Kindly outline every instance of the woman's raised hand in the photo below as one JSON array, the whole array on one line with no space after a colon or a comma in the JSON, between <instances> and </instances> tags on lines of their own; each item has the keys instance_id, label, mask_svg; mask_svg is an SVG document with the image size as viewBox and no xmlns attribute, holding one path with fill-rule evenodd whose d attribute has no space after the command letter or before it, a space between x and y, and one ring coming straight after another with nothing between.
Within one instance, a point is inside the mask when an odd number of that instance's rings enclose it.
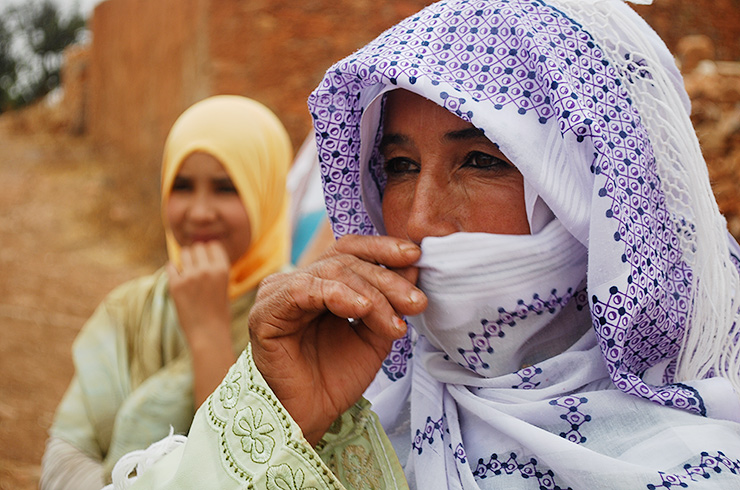
<instances>
[{"instance_id":1,"label":"woman's raised hand","mask_svg":"<svg viewBox=\"0 0 740 490\"><path fill-rule=\"evenodd\" d=\"M210 241L205 243L197 243L181 249L181 266L179 270L171 262L167 267L170 283L170 292L176 307L181 327L184 333L191 352L194 372L194 397L197 408L218 385L230 367L236 360L232 345L230 303L228 297L228 286L230 266L229 258L223 245L217 241Z\"/></svg>"},{"instance_id":2,"label":"woman's raised hand","mask_svg":"<svg viewBox=\"0 0 740 490\"><path fill-rule=\"evenodd\" d=\"M373 379L390 350L393 340L405 335L406 327L400 316L418 314L426 308L426 296L414 286L419 272L412 266L420 256L420 248L408 241L390 237L349 235L341 238L316 262L297 271L269 276L261 284L249 321L253 355L256 365L273 391L303 431L305 437L312 444L317 443L335 419L355 403Z\"/></svg>"}]
</instances>

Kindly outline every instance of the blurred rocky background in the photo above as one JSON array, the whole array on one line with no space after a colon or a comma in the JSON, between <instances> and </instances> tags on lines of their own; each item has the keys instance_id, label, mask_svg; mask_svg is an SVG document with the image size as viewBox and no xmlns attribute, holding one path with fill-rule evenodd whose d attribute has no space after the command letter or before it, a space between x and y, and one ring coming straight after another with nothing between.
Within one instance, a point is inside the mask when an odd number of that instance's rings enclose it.
<instances>
[{"instance_id":1,"label":"blurred rocky background","mask_svg":"<svg viewBox=\"0 0 740 490\"><path fill-rule=\"evenodd\" d=\"M9 65L1 53L10 39L0 26L0 314L0 489L37 489L40 457L53 413L73 372L69 349L74 336L102 297L121 281L155 269L165 260L158 204L158 171L164 137L176 117L195 101L217 93L241 94L260 100L277 113L288 129L296 151L311 129L305 101L328 67L400 20L430 2L414 0L104 0L82 19L83 29L73 15L56 19L56 41L47 44L57 46L61 36L74 32L74 41L61 52L50 50L46 56L50 75L29 100L17 91L2 99L11 80L2 77ZM714 191L733 235L740 234L740 0L655 0L652 6L633 6L668 44L682 70L693 107L692 117L707 161ZM14 0L0 0L0 21L9 19L6 9Z\"/></svg>"}]
</instances>

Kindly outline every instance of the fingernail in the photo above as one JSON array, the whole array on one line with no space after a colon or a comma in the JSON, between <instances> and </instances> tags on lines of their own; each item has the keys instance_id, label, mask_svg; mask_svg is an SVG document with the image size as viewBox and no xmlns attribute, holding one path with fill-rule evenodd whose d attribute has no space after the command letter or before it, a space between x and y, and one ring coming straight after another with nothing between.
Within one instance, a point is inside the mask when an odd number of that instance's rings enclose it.
<instances>
[{"instance_id":1,"label":"fingernail","mask_svg":"<svg viewBox=\"0 0 740 490\"><path fill-rule=\"evenodd\" d=\"M418 247L414 244L410 243L402 243L398 245L398 247L401 252L405 254L413 251L417 251Z\"/></svg>"},{"instance_id":2,"label":"fingernail","mask_svg":"<svg viewBox=\"0 0 740 490\"><path fill-rule=\"evenodd\" d=\"M369 299L363 296L359 296L356 301L358 305L364 308L370 306L371 304Z\"/></svg>"},{"instance_id":3,"label":"fingernail","mask_svg":"<svg viewBox=\"0 0 740 490\"><path fill-rule=\"evenodd\" d=\"M410 294L409 295L409 300L412 304L416 304L422 302L424 297L423 293L420 291L416 290L412 290Z\"/></svg>"},{"instance_id":4,"label":"fingernail","mask_svg":"<svg viewBox=\"0 0 740 490\"><path fill-rule=\"evenodd\" d=\"M406 325L404 321L400 318L394 315L393 320L393 325L395 329L399 332L405 332L406 330Z\"/></svg>"}]
</instances>

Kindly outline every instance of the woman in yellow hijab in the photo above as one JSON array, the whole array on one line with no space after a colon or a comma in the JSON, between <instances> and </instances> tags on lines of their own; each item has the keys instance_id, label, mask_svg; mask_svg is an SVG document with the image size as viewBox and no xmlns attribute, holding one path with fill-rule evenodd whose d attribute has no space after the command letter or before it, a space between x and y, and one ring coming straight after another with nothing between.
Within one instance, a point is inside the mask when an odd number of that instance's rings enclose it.
<instances>
[{"instance_id":1,"label":"woman in yellow hijab","mask_svg":"<svg viewBox=\"0 0 740 490\"><path fill-rule=\"evenodd\" d=\"M172 426L176 433L187 433L196 407L213 391L248 342L247 318L260 280L284 267L289 259L288 199L285 181L292 157L289 137L277 117L261 104L242 96L213 96L191 106L175 122L165 144L161 180L162 209L169 263L154 274L125 283L111 292L82 329L72 348L76 373L56 413L42 464L41 489L102 488L119 457L133 450L142 449L166 435Z\"/></svg>"}]
</instances>

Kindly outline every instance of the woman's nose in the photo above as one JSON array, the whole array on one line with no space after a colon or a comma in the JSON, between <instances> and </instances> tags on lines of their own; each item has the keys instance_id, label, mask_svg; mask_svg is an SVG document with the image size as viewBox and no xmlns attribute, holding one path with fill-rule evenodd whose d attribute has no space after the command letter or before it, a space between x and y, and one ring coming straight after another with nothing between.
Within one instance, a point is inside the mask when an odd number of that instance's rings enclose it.
<instances>
[{"instance_id":1,"label":"woman's nose","mask_svg":"<svg viewBox=\"0 0 740 490\"><path fill-rule=\"evenodd\" d=\"M197 221L208 221L214 219L216 214L214 205L213 204L213 200L207 192L196 192L193 196L189 211L190 219Z\"/></svg>"},{"instance_id":2,"label":"woman's nose","mask_svg":"<svg viewBox=\"0 0 740 490\"><path fill-rule=\"evenodd\" d=\"M406 227L406 232L409 239L418 244L424 238L430 236L445 236L460 231L458 226L459 220L454 216L459 203L454 202L454 193L450 192L448 181L441 182L433 176L426 176L422 173L417 180L411 200Z\"/></svg>"}]
</instances>

